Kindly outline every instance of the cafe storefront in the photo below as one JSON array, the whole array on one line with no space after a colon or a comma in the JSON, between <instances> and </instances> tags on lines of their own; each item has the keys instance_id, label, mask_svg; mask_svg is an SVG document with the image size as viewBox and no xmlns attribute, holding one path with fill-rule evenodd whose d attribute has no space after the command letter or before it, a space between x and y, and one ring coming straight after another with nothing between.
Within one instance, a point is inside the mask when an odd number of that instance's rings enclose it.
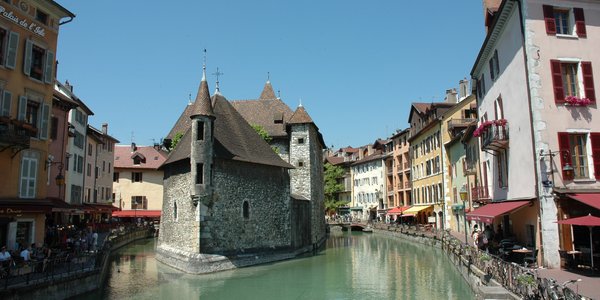
<instances>
[{"instance_id":1,"label":"cafe storefront","mask_svg":"<svg viewBox=\"0 0 600 300\"><path fill-rule=\"evenodd\" d=\"M52 212L52 202L45 200L20 200L4 200L0 202L0 245L6 245L8 250L17 250L19 245L24 246L30 245L34 243L41 246L44 242L45 226L46 214Z\"/></svg>"}]
</instances>

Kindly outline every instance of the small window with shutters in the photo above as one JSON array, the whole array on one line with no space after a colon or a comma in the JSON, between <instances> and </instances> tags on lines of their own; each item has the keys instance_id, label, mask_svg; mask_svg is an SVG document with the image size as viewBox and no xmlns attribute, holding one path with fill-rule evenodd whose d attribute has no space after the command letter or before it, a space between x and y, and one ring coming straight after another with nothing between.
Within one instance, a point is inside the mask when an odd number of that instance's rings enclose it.
<instances>
[{"instance_id":1,"label":"small window with shutters","mask_svg":"<svg viewBox=\"0 0 600 300\"><path fill-rule=\"evenodd\" d=\"M53 82L54 76L53 72L54 62L54 53L51 51L35 44L31 39L27 39L25 43L25 52L23 64L23 70L24 74L34 79L50 84Z\"/></svg>"},{"instance_id":2,"label":"small window with shutters","mask_svg":"<svg viewBox=\"0 0 600 300\"><path fill-rule=\"evenodd\" d=\"M596 101L592 67L591 62L586 62L551 60L551 65L550 65L555 102L564 104L569 97L584 98L589 99L592 103Z\"/></svg>"},{"instance_id":3,"label":"small window with shutters","mask_svg":"<svg viewBox=\"0 0 600 300\"><path fill-rule=\"evenodd\" d=\"M557 7L549 5L543 5L543 13L547 35L558 35L556 36L564 35L582 37L587 37L584 12L582 8Z\"/></svg>"},{"instance_id":4,"label":"small window with shutters","mask_svg":"<svg viewBox=\"0 0 600 300\"><path fill-rule=\"evenodd\" d=\"M596 180L600 179L600 133L581 133L559 132L558 135L561 169L562 170L563 180L590 179L595 178ZM569 168L564 168L567 166L572 167L572 172L568 171ZM589 161L590 156L589 149L591 149L591 154L592 162Z\"/></svg>"}]
</instances>

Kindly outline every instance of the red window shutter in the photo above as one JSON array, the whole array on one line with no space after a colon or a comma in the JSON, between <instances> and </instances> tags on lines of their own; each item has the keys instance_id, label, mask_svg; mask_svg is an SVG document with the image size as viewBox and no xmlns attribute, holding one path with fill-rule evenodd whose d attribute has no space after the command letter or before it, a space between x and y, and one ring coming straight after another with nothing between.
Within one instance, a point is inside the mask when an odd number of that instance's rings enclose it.
<instances>
[{"instance_id":1,"label":"red window shutter","mask_svg":"<svg viewBox=\"0 0 600 300\"><path fill-rule=\"evenodd\" d=\"M575 21L576 30L578 37L587 37L585 22L584 13L582 8L573 8L573 10Z\"/></svg>"},{"instance_id":2,"label":"red window shutter","mask_svg":"<svg viewBox=\"0 0 600 300\"><path fill-rule=\"evenodd\" d=\"M569 134L565 132L559 132L558 135L559 154L560 158L561 168L563 180L573 180L572 171L569 177L566 171L562 171L567 164L572 166L571 159L570 147L569 138Z\"/></svg>"},{"instance_id":3,"label":"red window shutter","mask_svg":"<svg viewBox=\"0 0 600 300\"><path fill-rule=\"evenodd\" d=\"M564 103L565 99L564 94L563 82L561 68L561 62L558 60L551 60L551 70L553 86L554 94L556 103Z\"/></svg>"},{"instance_id":4,"label":"red window shutter","mask_svg":"<svg viewBox=\"0 0 600 300\"><path fill-rule=\"evenodd\" d=\"M555 35L556 33L556 25L554 15L554 10L553 6L547 5L543 5L543 11L547 34L551 35Z\"/></svg>"},{"instance_id":5,"label":"red window shutter","mask_svg":"<svg viewBox=\"0 0 600 300\"><path fill-rule=\"evenodd\" d=\"M595 94L594 83L591 62L581 62L583 76L583 80L585 93L585 97L589 99L594 102L596 101Z\"/></svg>"},{"instance_id":6,"label":"red window shutter","mask_svg":"<svg viewBox=\"0 0 600 300\"><path fill-rule=\"evenodd\" d=\"M594 169L594 173L596 180L600 180L600 133L591 133L590 135L591 139L592 153Z\"/></svg>"}]
</instances>

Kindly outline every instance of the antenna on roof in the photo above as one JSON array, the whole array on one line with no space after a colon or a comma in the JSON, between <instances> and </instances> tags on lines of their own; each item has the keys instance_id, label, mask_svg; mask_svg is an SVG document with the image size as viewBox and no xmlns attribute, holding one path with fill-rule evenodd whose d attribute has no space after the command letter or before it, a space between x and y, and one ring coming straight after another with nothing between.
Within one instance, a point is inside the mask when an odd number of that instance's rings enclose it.
<instances>
[{"instance_id":1,"label":"antenna on roof","mask_svg":"<svg viewBox=\"0 0 600 300\"><path fill-rule=\"evenodd\" d=\"M131 137L130 140L131 138L131 143L134 143L134 131L131 131Z\"/></svg>"},{"instance_id":2,"label":"antenna on roof","mask_svg":"<svg viewBox=\"0 0 600 300\"><path fill-rule=\"evenodd\" d=\"M219 77L220 75L224 75L224 73L220 72L218 66L216 72L211 75L213 75L217 76L216 77L216 91L214 92L220 92L219 85Z\"/></svg>"},{"instance_id":3,"label":"antenna on roof","mask_svg":"<svg viewBox=\"0 0 600 300\"><path fill-rule=\"evenodd\" d=\"M299 106L297 107L303 107L302 103L302 99L300 97L299 102Z\"/></svg>"},{"instance_id":4,"label":"antenna on roof","mask_svg":"<svg viewBox=\"0 0 600 300\"><path fill-rule=\"evenodd\" d=\"M281 94L280 90L277 91L278 95L277 98L280 99L281 99Z\"/></svg>"},{"instance_id":5,"label":"antenna on roof","mask_svg":"<svg viewBox=\"0 0 600 300\"><path fill-rule=\"evenodd\" d=\"M192 103L191 97L191 93L189 93L188 96L188 105L191 105Z\"/></svg>"},{"instance_id":6,"label":"antenna on roof","mask_svg":"<svg viewBox=\"0 0 600 300\"><path fill-rule=\"evenodd\" d=\"M205 49L202 51L204 52L203 61L203 74L202 81L206 81L206 62L207 50Z\"/></svg>"}]
</instances>

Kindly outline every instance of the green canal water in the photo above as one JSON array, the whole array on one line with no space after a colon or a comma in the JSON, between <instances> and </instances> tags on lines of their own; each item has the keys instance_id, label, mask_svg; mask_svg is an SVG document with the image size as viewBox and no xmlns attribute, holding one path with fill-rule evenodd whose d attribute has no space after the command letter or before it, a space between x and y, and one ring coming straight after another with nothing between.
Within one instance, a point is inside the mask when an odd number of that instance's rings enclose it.
<instances>
[{"instance_id":1,"label":"green canal water","mask_svg":"<svg viewBox=\"0 0 600 300\"><path fill-rule=\"evenodd\" d=\"M429 247L375 234L332 230L325 249L320 255L205 275L191 275L183 273L155 261L155 240L150 239L137 242L121 249L111 261L111 272L103 289L81 298L91 299L294 299L474 299L473 293L442 252Z\"/></svg>"}]
</instances>

